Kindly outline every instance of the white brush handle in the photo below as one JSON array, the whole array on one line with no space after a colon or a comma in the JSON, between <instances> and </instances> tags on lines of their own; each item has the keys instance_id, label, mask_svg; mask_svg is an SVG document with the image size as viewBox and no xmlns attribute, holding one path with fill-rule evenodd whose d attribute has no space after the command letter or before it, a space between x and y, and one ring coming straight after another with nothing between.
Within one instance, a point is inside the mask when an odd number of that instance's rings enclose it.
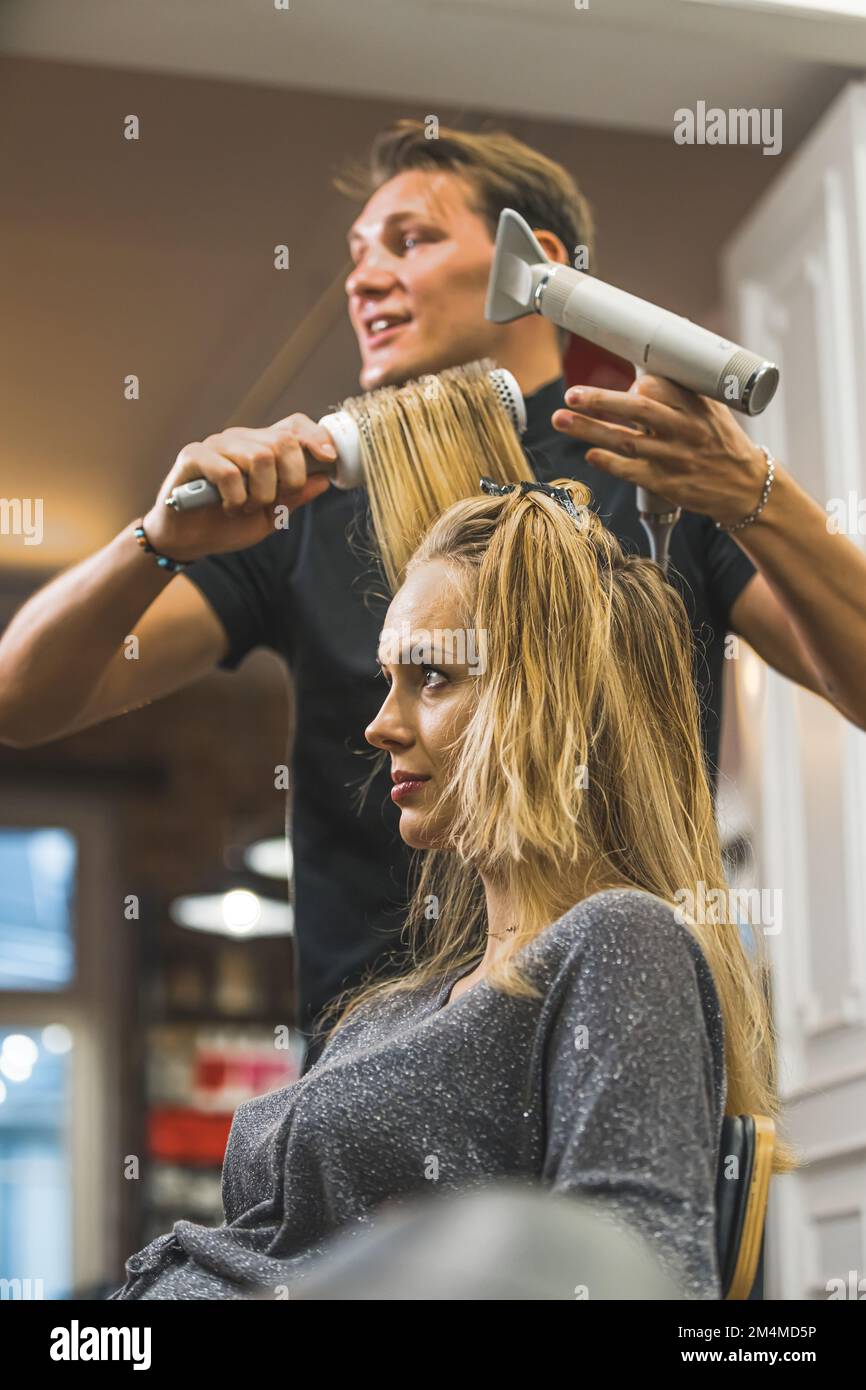
<instances>
[{"instance_id":1,"label":"white brush handle","mask_svg":"<svg viewBox=\"0 0 866 1390\"><path fill-rule=\"evenodd\" d=\"M335 463L318 459L306 452L308 475L326 473L336 487L349 488L362 485L358 431L354 421L345 411L322 417L319 423L327 428L339 453ZM175 487L165 503L177 511L186 511L218 504L221 499L218 487L201 477Z\"/></svg>"}]
</instances>

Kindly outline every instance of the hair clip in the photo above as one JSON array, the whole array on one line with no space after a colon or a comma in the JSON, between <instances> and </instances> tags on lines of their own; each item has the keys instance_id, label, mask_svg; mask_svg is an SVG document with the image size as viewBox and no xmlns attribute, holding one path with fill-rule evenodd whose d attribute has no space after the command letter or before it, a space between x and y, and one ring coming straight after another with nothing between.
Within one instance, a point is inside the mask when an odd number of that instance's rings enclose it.
<instances>
[{"instance_id":1,"label":"hair clip","mask_svg":"<svg viewBox=\"0 0 866 1390\"><path fill-rule=\"evenodd\" d=\"M480 478L480 486L482 491L489 495L504 495L515 490L518 485L523 494L531 490L541 492L553 498L579 525L583 525L583 519L574 504L569 492L564 487L554 487L541 482L524 480L517 484L498 484L487 476Z\"/></svg>"}]
</instances>

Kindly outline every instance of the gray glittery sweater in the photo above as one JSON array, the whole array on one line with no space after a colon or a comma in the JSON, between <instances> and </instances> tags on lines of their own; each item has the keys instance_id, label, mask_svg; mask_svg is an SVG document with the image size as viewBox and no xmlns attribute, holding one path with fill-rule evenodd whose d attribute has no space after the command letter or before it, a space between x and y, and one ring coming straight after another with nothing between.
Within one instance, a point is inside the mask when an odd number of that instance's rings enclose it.
<instances>
[{"instance_id":1,"label":"gray glittery sweater","mask_svg":"<svg viewBox=\"0 0 866 1390\"><path fill-rule=\"evenodd\" d=\"M111 1299L243 1299L263 1288L291 1289L322 1253L322 1243L341 1229L360 1231L374 1223L377 1206L431 1191L466 1189L499 1178L536 1181L556 1193L599 1194L650 1242L661 1262L692 1298L721 1298L715 1239L715 1179L726 1090L722 1017L712 976L700 947L669 906L641 890L604 890L577 904L521 950L520 962L542 991L540 999L511 998L481 979L444 1008L453 985L471 966L414 992L366 1002L332 1038L313 1067L294 1084L239 1105L233 1120L222 1171L223 1223L215 1229L182 1219L126 1262L127 1281Z\"/></svg>"}]
</instances>

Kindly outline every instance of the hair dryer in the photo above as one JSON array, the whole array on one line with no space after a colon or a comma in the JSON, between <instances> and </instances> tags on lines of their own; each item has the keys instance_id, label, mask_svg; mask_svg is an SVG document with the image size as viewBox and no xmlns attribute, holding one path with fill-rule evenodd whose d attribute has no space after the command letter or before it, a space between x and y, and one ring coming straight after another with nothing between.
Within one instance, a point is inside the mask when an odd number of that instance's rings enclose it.
<instances>
[{"instance_id":1,"label":"hair dryer","mask_svg":"<svg viewBox=\"0 0 866 1390\"><path fill-rule=\"evenodd\" d=\"M780 375L775 364L681 317L565 264L550 260L525 220L515 211L505 207L500 215L485 310L487 320L504 323L533 312L634 364L638 375L651 372L749 415L759 414L773 398ZM638 509L656 561L666 568L671 533L681 512L666 499L639 487L637 491Z\"/></svg>"}]
</instances>

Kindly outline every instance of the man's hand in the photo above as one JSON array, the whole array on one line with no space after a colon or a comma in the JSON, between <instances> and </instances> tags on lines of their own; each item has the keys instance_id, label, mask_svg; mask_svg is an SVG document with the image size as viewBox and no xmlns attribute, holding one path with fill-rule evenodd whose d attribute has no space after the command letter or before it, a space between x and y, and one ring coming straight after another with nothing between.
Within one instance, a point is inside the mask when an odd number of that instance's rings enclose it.
<instances>
[{"instance_id":1,"label":"man's hand","mask_svg":"<svg viewBox=\"0 0 866 1390\"><path fill-rule=\"evenodd\" d=\"M193 560L205 555L248 548L265 538L275 527L274 505L283 505L290 512L328 490L330 478L322 473L308 473L305 450L314 458L333 464L338 454L326 429L303 414L294 414L267 428L232 427L182 448L142 525L153 548L178 560ZM200 476L217 486L222 504L178 512L164 505L173 488Z\"/></svg>"},{"instance_id":2,"label":"man's hand","mask_svg":"<svg viewBox=\"0 0 866 1390\"><path fill-rule=\"evenodd\" d=\"M738 521L758 505L767 473L764 452L749 439L727 406L681 387L665 379L649 375L637 379L626 392L589 387L573 387L565 392L566 403L575 408L557 410L551 418L555 428L595 446L587 452L587 462L606 472L639 485L692 512L707 515L725 525Z\"/></svg>"}]
</instances>

